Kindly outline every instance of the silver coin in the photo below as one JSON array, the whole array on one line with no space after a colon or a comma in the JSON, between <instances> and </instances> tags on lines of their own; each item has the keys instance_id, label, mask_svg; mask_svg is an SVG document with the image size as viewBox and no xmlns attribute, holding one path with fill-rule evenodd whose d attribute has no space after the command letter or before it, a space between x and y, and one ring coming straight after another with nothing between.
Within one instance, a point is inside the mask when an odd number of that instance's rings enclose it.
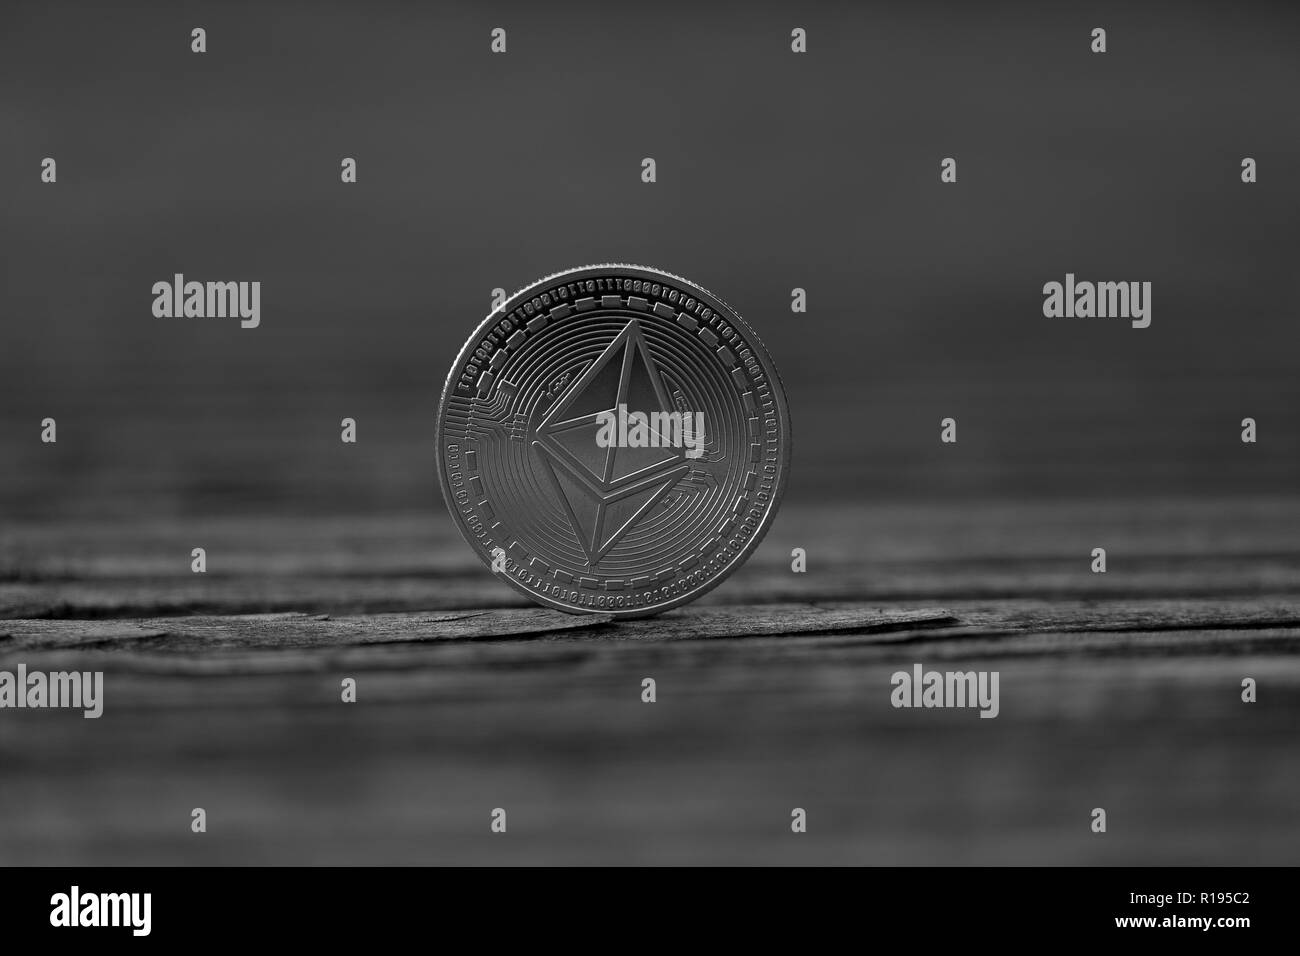
<instances>
[{"instance_id":1,"label":"silver coin","mask_svg":"<svg viewBox=\"0 0 1300 956\"><path fill-rule=\"evenodd\" d=\"M480 558L509 584L541 604L571 612L599 612L628 617L652 614L686 603L715 586L745 560L767 531L779 504L790 465L790 422L780 379L762 343L736 312L713 294L680 277L642 266L607 263L551 275L513 295L481 323L456 358L443 392L436 436L441 487L456 525Z\"/></svg>"}]
</instances>

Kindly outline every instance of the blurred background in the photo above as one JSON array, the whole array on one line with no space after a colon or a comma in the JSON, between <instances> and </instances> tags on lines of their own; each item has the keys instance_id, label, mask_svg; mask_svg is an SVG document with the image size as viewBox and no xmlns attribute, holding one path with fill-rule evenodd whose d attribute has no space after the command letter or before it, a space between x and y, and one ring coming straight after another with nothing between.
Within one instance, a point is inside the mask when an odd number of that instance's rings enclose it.
<instances>
[{"instance_id":1,"label":"blurred background","mask_svg":"<svg viewBox=\"0 0 1300 956\"><path fill-rule=\"evenodd\" d=\"M620 9L571 0L560 4L5 4L0 52L0 519L405 512L441 508L431 445L439 392L456 351L488 310L493 287L512 291L548 273L601 260L644 263L686 276L729 300L765 340L785 380L796 433L790 500L1291 493L1300 485L1300 386L1295 372L1296 264L1300 246L1299 8L1282 5L1169 5L909 4L905 11L858 4L648 4ZM1152 281L1153 325L1138 331L1121 319L1044 319L1041 286L1069 272L1082 279ZM262 327L243 331L236 320L153 317L151 285L178 272L197 280L261 280ZM939 443L942 417L958 419L958 445ZM338 441L343 416L358 420L359 444ZM40 420L58 419L58 445L40 443ZM1242 445L1239 421L1256 418L1260 442ZM489 53L491 28L507 29L508 53ZM790 313L791 288L807 289L808 314ZM807 29L809 53L790 53L790 30ZM1258 160L1258 184L1240 182L1242 157ZM958 160L958 183L940 184L942 158ZM358 183L340 183L341 158L357 159ZM1108 53L1089 52L1093 27L1108 30ZM190 53L192 27L206 28L208 53ZM640 182L641 158L656 158L658 183ZM58 183L39 181L43 157L57 159Z\"/></svg>"}]
</instances>

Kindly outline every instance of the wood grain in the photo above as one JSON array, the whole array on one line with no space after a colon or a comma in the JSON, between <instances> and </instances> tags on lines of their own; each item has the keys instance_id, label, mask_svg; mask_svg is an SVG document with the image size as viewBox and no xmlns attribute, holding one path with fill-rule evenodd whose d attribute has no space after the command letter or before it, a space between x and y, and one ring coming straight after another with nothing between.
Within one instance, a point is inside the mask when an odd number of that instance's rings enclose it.
<instances>
[{"instance_id":1,"label":"wood grain","mask_svg":"<svg viewBox=\"0 0 1300 956\"><path fill-rule=\"evenodd\" d=\"M1166 504L1073 501L941 507L791 508L749 564L701 602L654 618L623 623L523 606L437 519L286 519L243 522L8 526L0 537L0 668L104 670L105 716L93 721L69 711L0 710L0 862L58 864L155 863L1296 863L1300 858L1300 759L1295 743L1300 694L1300 502L1183 501ZM993 721L968 710L893 709L890 674L913 667L998 670L1002 713ZM189 573L189 546L208 548L210 574ZM1091 574L1089 551L1107 546L1109 572ZM1091 834L1089 812L1106 806L1110 832ZM488 832L493 807L508 809L508 834ZM808 810L808 834L789 833L791 808ZM189 832L190 808L207 809L209 832ZM810 571L793 575L788 552L806 547ZM357 679L358 703L340 703L340 681ZM1258 680L1258 703L1241 702L1241 679ZM643 678L656 679L657 702L641 702Z\"/></svg>"}]
</instances>

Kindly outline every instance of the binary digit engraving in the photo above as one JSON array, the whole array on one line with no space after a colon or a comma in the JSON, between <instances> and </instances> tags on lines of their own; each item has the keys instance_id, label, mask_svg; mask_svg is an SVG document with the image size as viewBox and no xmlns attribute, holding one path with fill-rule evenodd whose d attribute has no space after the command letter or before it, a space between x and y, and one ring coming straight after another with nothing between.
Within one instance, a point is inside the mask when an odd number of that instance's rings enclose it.
<instances>
[{"instance_id":1,"label":"binary digit engraving","mask_svg":"<svg viewBox=\"0 0 1300 956\"><path fill-rule=\"evenodd\" d=\"M459 355L444 390L437 435L440 480L456 525L485 563L503 567L506 581L538 602L561 610L639 616L675 607L710 589L742 563L768 529L784 488L790 453L789 416L779 378L761 342L733 310L715 296L683 279L640 266L603 265L553 275L517 293L479 327Z\"/></svg>"}]
</instances>

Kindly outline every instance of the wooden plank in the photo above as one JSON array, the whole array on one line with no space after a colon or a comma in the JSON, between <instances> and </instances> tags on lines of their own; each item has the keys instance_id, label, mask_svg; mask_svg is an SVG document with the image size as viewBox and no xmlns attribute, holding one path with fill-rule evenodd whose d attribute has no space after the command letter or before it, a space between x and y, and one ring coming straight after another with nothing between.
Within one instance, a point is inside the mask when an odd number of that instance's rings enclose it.
<instances>
[{"instance_id":1,"label":"wooden plank","mask_svg":"<svg viewBox=\"0 0 1300 956\"><path fill-rule=\"evenodd\" d=\"M251 648L316 650L348 645L537 637L562 631L599 627L612 620L608 614L575 615L533 606L525 609L487 609L439 614L402 614L335 618L328 615L280 614L237 616L195 616L134 621L30 620L0 622L0 633L10 639L0 647L2 654L57 649L147 651L200 654L229 649Z\"/></svg>"},{"instance_id":2,"label":"wooden plank","mask_svg":"<svg viewBox=\"0 0 1300 956\"><path fill-rule=\"evenodd\" d=\"M187 571L192 532L178 523L10 525L0 535L0 667L105 670L105 716L34 710L0 712L0 862L80 865L123 862L198 863L1295 863L1300 857L1300 760L1294 747L1295 701L1300 698L1300 511L1294 504L1070 502L1025 506L792 508L746 567L700 602L656 618L620 623L527 607L436 520L285 518L204 525L212 572L202 578ZM891 673L914 666L999 670L1002 700L996 721L965 711L899 711L890 706ZM487 814L498 805L509 809L508 839L490 835ZM1112 829L1098 839L1087 828L1091 807L1106 806ZM1088 572L1088 552L1099 543L1109 548L1108 574ZM809 810L809 833L793 838L787 824L792 806ZM808 548L809 573L790 573L789 550ZM189 810L208 810L209 833L189 833ZM1240 701L1241 677L1259 681L1259 703ZM358 703L341 703L342 678L357 680ZM656 679L657 702L641 702L643 678Z\"/></svg>"},{"instance_id":3,"label":"wooden plank","mask_svg":"<svg viewBox=\"0 0 1300 956\"><path fill-rule=\"evenodd\" d=\"M831 601L924 601L947 606L959 599L1241 596L1300 591L1300 505L1293 501L1076 502L923 507L791 506L747 564L701 600L705 604L772 603ZM80 524L17 523L0 530L0 618L67 617L143 617L192 613L221 614L297 612L348 614L528 606L527 600L491 576L454 532L443 513L431 512L398 518L275 518L218 522L204 519ZM208 549L208 574L190 573L190 548L200 543ZM1108 548L1109 573L1090 574L1091 548ZM808 573L791 573L789 555L794 546L808 551Z\"/></svg>"},{"instance_id":4,"label":"wooden plank","mask_svg":"<svg viewBox=\"0 0 1300 956\"><path fill-rule=\"evenodd\" d=\"M944 627L957 621L943 609L900 610L861 606L833 609L801 605L746 608L708 608L677 612L650 619L612 623L608 615L571 615L543 609L487 610L434 616L409 614L335 618L324 615L201 616L133 621L23 620L0 624L0 665L21 659L31 667L97 669L125 672L181 674L286 673L345 668L355 670L432 667L448 669L480 663L482 656L438 656L436 650L449 642L548 639L548 644L524 648L517 657L531 662L549 655L562 664L565 654L557 649L555 639L580 640L584 634L607 654L629 641L677 641L802 635L912 633L919 628Z\"/></svg>"},{"instance_id":5,"label":"wooden plank","mask_svg":"<svg viewBox=\"0 0 1300 956\"><path fill-rule=\"evenodd\" d=\"M763 638L770 654L752 655L753 644L729 641L619 644L628 657L598 655L587 645L523 643L443 645L443 654L474 653L474 667L395 669L359 676L359 703L338 702L338 673L160 677L154 674L114 675L104 717L93 722L68 713L10 712L0 724L0 749L7 780L0 792L0 858L8 863L89 864L129 860L168 863L761 863L794 862L881 863L1293 863L1300 848L1294 812L1300 793L1291 706L1300 678L1293 631L1289 654L1238 659L1215 653L1177 660L1138 656L989 658L1002 674L1002 713L994 722L968 712L899 712L888 706L889 673L914 655L794 653L799 641ZM1259 705L1242 705L1237 686L1243 672L1258 676L1264 691ZM1097 805L1108 807L1112 831L1102 840L1087 832L1088 812ZM510 811L509 840L488 834L488 812L499 805ZM808 838L792 839L787 822L795 805L809 810ZM205 807L210 831L199 838L188 831L189 809ZM640 679L650 674L658 680L658 703L640 703ZM523 650L551 650L526 666Z\"/></svg>"}]
</instances>

